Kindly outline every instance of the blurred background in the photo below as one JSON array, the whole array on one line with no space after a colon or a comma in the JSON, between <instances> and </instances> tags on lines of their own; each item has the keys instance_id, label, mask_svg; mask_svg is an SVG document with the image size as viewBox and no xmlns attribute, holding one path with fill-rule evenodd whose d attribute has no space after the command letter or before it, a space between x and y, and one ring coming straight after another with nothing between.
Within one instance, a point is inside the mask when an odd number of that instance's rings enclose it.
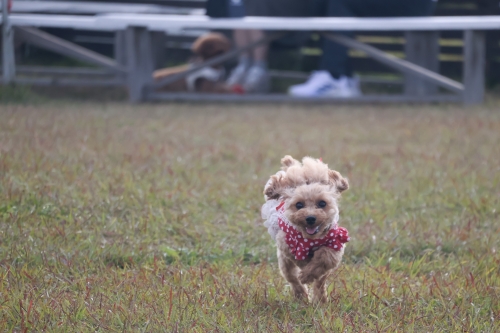
<instances>
[{"instance_id":1,"label":"blurred background","mask_svg":"<svg viewBox=\"0 0 500 333\"><path fill-rule=\"evenodd\" d=\"M269 67L273 76L273 91L282 93L288 85L303 81L311 70L315 70L321 53L319 35L312 33L305 37L289 36L272 44L269 56ZM393 70L369 58L362 52L351 50L350 54L357 75L372 78L363 80L364 90L377 89L393 91L401 91L402 76ZM462 31L443 31L440 35L440 73L451 78L460 80L462 76L463 44ZM107 56L114 57L114 32L86 31L67 29L44 29L50 33ZM439 0L434 16L500 15L499 0ZM17 42L16 61L18 65L89 66L77 61L25 43ZM159 59L158 67L165 67L185 63L189 57L192 41L206 31L192 31L188 33L166 36L164 53ZM103 1L87 0L85 1L100 4L111 3L126 6L137 4L154 6L163 12L177 12L196 15L205 13L205 0L191 0L121 1L109 0ZM356 37L359 41L370 44L380 49L399 57L404 57L404 32L387 32L367 31L357 33ZM487 47L486 75L488 88L494 88L500 84L500 31L486 31ZM280 71L304 72L304 75L281 75ZM19 3L24 0L14 0ZM226 66L232 66L231 61Z\"/></svg>"}]
</instances>

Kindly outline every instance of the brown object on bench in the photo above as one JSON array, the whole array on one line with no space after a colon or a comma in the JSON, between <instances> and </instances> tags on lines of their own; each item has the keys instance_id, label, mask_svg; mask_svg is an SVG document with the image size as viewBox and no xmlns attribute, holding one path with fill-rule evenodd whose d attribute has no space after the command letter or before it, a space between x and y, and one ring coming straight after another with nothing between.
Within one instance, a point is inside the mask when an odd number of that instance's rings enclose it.
<instances>
[{"instance_id":1,"label":"brown object on bench","mask_svg":"<svg viewBox=\"0 0 500 333\"><path fill-rule=\"evenodd\" d=\"M223 35L219 33L208 33L195 40L191 48L194 55L189 64L165 68L157 70L153 73L154 80L157 81L166 77L186 71L194 65L228 52L231 46L230 41ZM230 93L233 91L223 82L224 75L224 71L221 65L210 67L206 67L187 76L187 77L174 82L160 88L159 91L178 92L184 92L188 91L195 92L218 93Z\"/></svg>"}]
</instances>

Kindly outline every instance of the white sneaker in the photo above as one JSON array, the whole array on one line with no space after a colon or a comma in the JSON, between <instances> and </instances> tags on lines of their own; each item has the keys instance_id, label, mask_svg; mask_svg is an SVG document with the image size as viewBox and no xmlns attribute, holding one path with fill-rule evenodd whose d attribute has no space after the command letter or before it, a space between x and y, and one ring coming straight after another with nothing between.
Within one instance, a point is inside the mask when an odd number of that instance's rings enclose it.
<instances>
[{"instance_id":1,"label":"white sneaker","mask_svg":"<svg viewBox=\"0 0 500 333\"><path fill-rule=\"evenodd\" d=\"M246 73L247 73L248 67L247 65L240 63L232 70L229 76L226 81L226 84L231 87L231 86L238 85L242 85L244 81Z\"/></svg>"},{"instance_id":2,"label":"white sneaker","mask_svg":"<svg viewBox=\"0 0 500 333\"><path fill-rule=\"evenodd\" d=\"M268 73L266 69L260 66L251 66L249 70L247 71L245 81L244 79L243 87L246 93L267 93L269 90L270 82L270 78Z\"/></svg>"},{"instance_id":3,"label":"white sneaker","mask_svg":"<svg viewBox=\"0 0 500 333\"><path fill-rule=\"evenodd\" d=\"M351 97L356 97L361 95L359 87L359 80L356 78L350 78L343 76L338 79L334 79L328 71L317 71L312 73L307 82L289 87L288 91L290 95L298 97L342 97L346 98Z\"/></svg>"}]
</instances>

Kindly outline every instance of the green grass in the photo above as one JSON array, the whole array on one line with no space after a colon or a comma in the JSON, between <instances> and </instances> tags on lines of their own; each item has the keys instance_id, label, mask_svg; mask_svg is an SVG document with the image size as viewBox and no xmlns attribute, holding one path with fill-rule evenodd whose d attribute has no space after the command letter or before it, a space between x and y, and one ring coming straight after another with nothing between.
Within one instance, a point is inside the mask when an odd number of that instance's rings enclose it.
<instances>
[{"instance_id":1,"label":"green grass","mask_svg":"<svg viewBox=\"0 0 500 333\"><path fill-rule=\"evenodd\" d=\"M30 88L26 86L6 85L0 85L0 107L7 104L31 104L43 102L44 98L36 93Z\"/></svg>"},{"instance_id":2,"label":"green grass","mask_svg":"<svg viewBox=\"0 0 500 333\"><path fill-rule=\"evenodd\" d=\"M19 332L445 332L500 332L500 241L500 101L493 99L486 106L470 108L453 105L318 106L165 104L133 106L118 103L46 102L0 106L0 332ZM341 207L341 224L349 229L352 239L347 248L343 264L329 281L329 303L319 306L295 302L278 270L274 244L262 224L259 213L263 200L262 189L268 177L279 169L279 159L284 155L320 157L350 179L351 189L344 194Z\"/></svg>"}]
</instances>

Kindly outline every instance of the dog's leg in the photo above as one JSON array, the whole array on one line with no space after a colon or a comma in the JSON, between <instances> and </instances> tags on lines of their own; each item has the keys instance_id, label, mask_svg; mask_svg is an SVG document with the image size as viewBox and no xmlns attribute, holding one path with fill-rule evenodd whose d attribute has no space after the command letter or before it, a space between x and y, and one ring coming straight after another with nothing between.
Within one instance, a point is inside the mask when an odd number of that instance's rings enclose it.
<instances>
[{"instance_id":1,"label":"dog's leg","mask_svg":"<svg viewBox=\"0 0 500 333\"><path fill-rule=\"evenodd\" d=\"M307 266L303 268L301 273L299 275L299 279L301 283L305 284L309 284L317 280L324 275L326 275L329 271L337 268L340 264L343 254L343 249L340 251L335 251L327 247L321 247L315 252L313 257L310 262Z\"/></svg>"},{"instance_id":2,"label":"dog's leg","mask_svg":"<svg viewBox=\"0 0 500 333\"><path fill-rule=\"evenodd\" d=\"M315 280L315 281L313 285L313 296L312 301L315 303L325 303L327 299L326 286L326 280L329 275L328 273Z\"/></svg>"},{"instance_id":3,"label":"dog's leg","mask_svg":"<svg viewBox=\"0 0 500 333\"><path fill-rule=\"evenodd\" d=\"M290 259L286 258L284 254L283 255L278 248L278 260L279 266L281 273L285 279L289 282L292 288L294 295L297 299L307 299L308 296L307 287L300 282L298 278L299 269Z\"/></svg>"}]
</instances>

